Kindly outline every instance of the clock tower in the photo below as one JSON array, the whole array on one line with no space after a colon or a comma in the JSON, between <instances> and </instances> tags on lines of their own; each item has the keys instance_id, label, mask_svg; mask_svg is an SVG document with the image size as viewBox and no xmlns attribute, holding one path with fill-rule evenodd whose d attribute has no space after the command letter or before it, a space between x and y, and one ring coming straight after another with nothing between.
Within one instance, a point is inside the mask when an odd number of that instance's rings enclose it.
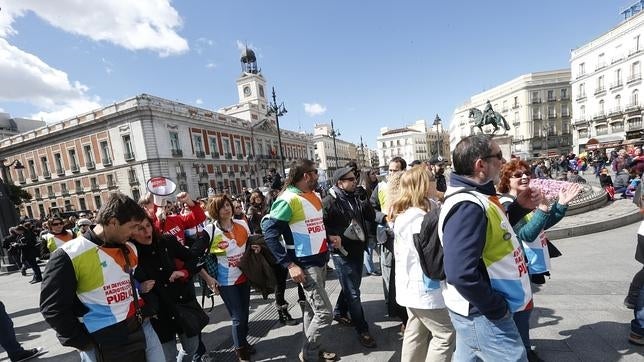
<instances>
[{"instance_id":1,"label":"clock tower","mask_svg":"<svg viewBox=\"0 0 644 362\"><path fill-rule=\"evenodd\" d=\"M260 70L257 65L257 60L255 54L252 49L245 48L242 52L240 60L242 69L242 74L236 81L238 89L239 104L251 103L259 106L259 111L266 113L267 98L266 81L262 75Z\"/></svg>"}]
</instances>

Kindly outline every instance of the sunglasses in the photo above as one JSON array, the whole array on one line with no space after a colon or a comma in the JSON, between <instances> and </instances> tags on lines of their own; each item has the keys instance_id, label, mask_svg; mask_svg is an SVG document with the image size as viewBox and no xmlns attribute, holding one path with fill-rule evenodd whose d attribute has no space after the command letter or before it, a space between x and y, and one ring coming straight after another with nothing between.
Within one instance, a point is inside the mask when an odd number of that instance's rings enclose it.
<instances>
[{"instance_id":1,"label":"sunglasses","mask_svg":"<svg viewBox=\"0 0 644 362\"><path fill-rule=\"evenodd\" d=\"M517 171L510 177L513 178L522 178L524 175L529 178L531 177L531 172L529 171Z\"/></svg>"},{"instance_id":2,"label":"sunglasses","mask_svg":"<svg viewBox=\"0 0 644 362\"><path fill-rule=\"evenodd\" d=\"M502 151L497 152L499 153L489 155L482 157L482 159L497 158L498 160L502 160L503 158L503 156Z\"/></svg>"},{"instance_id":3,"label":"sunglasses","mask_svg":"<svg viewBox=\"0 0 644 362\"><path fill-rule=\"evenodd\" d=\"M356 177L350 177L346 178L340 178L340 180L347 181L356 181Z\"/></svg>"}]
</instances>

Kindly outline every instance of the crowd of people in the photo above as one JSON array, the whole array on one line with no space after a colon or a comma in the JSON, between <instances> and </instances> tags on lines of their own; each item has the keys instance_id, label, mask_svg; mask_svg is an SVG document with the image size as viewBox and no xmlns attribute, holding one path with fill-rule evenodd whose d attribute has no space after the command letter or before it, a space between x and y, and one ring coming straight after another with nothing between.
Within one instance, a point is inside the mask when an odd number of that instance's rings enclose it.
<instances>
[{"instance_id":1,"label":"crowd of people","mask_svg":"<svg viewBox=\"0 0 644 362\"><path fill-rule=\"evenodd\" d=\"M260 290L265 298L272 292L281 325L298 325L284 296L288 278L297 285L303 337L299 355L301 361L337 360L329 327L334 322L355 328L357 341L365 348L377 348L378 342L370 333L370 319L363 309L360 290L363 275L382 277L384 302L389 317L399 319L402 336L402 361L540 360L530 343L530 313L534 307L531 284L543 284L550 271L550 260L559 253L543 232L564 218L569 203L582 191L578 183L565 184L554 200L529 185L532 178L580 179L589 164L594 165L600 180L608 163L614 172L639 170L641 149L632 155L619 151L612 160L598 155L571 155L531 163L513 158L507 162L498 144L489 136L477 135L461 139L453 152L451 173L447 179L444 165L418 161L409 163L397 156L389 162L387 175L381 179L377 169L358 168L354 161L334 171L331 188L321 189L315 162L303 159L293 163L285 180L271 169L270 193L246 189L239 195L219 194L196 201L183 191L172 201L159 202L149 193L137 201L115 192L98 212L67 219L54 215L43 223L29 222L13 228L4 245L25 268L33 268L33 283L41 282L40 311L63 345L77 348L82 361L197 361L207 350L200 333L210 320L197 301L193 280L201 280L203 287L221 298L230 317L232 339L238 360L249 361L257 350L248 340L250 289ZM628 297L636 311L630 340L643 345L644 312L641 276L635 276ZM330 269L336 274L342 290L333 302L324 286ZM11 341L15 356L40 353L40 349L26 350ZM50 258L43 274L35 259ZM426 271L429 261L439 273ZM429 236L430 243L423 243L419 235Z\"/></svg>"}]
</instances>

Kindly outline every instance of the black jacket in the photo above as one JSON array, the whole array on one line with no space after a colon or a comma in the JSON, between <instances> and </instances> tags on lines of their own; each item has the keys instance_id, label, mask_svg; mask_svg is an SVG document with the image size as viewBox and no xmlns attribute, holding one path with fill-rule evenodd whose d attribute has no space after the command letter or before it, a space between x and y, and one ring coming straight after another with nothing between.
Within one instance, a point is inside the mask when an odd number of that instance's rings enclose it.
<instances>
[{"instance_id":1,"label":"black jacket","mask_svg":"<svg viewBox=\"0 0 644 362\"><path fill-rule=\"evenodd\" d=\"M57 336L62 345L82 349L86 349L96 343L108 345L122 345L128 343L128 331L127 320L116 323L90 334L83 323L77 319L89 311L86 306L80 301L76 294L78 283L72 261L66 252L59 248L52 253L43 276L40 298L40 310L46 322L57 332ZM105 247L119 248L120 246L107 245L91 231L82 235L95 244Z\"/></svg>"},{"instance_id":2,"label":"black jacket","mask_svg":"<svg viewBox=\"0 0 644 362\"><path fill-rule=\"evenodd\" d=\"M367 243L359 240L352 240L344 236L344 232L354 218L362 228L366 235L368 232L366 220L375 220L375 212L365 194L359 193L347 193L335 186L334 186L323 200L324 216L324 224L327 230L327 235L339 235L342 239L342 245L348 253L348 257L354 259L362 259L364 250L366 249Z\"/></svg>"},{"instance_id":3,"label":"black jacket","mask_svg":"<svg viewBox=\"0 0 644 362\"><path fill-rule=\"evenodd\" d=\"M150 245L135 244L137 248L139 265L134 275L135 279L139 282L150 280L155 280L155 286L149 293L141 295L145 302L143 310L144 316L155 316L151 320L161 342L164 343L174 339L176 334L182 334L181 329L175 318L176 313L175 304L188 302L196 299L191 277L198 271L196 259L187 248L183 247L173 235L163 234ZM169 279L174 270L184 271L185 277L170 283Z\"/></svg>"}]
</instances>

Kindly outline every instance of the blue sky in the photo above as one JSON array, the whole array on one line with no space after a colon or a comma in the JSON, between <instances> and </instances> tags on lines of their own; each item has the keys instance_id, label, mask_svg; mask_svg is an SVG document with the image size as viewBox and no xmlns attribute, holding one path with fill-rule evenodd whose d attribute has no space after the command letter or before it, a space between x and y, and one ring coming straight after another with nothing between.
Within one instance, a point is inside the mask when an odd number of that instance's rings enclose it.
<instances>
[{"instance_id":1,"label":"blue sky","mask_svg":"<svg viewBox=\"0 0 644 362\"><path fill-rule=\"evenodd\" d=\"M74 1L0 0L0 109L16 117L34 117L52 121L143 93L147 93L214 110L237 102L235 79L240 75L239 46L246 43L256 51L262 72L290 112L280 122L284 129L312 131L313 124L333 120L343 139L358 143L361 135L368 146L374 147L380 127L399 127L419 119L433 120L437 112L444 121L449 121L455 108L473 95L525 73L569 67L570 51L604 33L621 22L620 11L631 1L554 1L355 1L346 0L310 1L221 1L115 0Z\"/></svg>"}]
</instances>

